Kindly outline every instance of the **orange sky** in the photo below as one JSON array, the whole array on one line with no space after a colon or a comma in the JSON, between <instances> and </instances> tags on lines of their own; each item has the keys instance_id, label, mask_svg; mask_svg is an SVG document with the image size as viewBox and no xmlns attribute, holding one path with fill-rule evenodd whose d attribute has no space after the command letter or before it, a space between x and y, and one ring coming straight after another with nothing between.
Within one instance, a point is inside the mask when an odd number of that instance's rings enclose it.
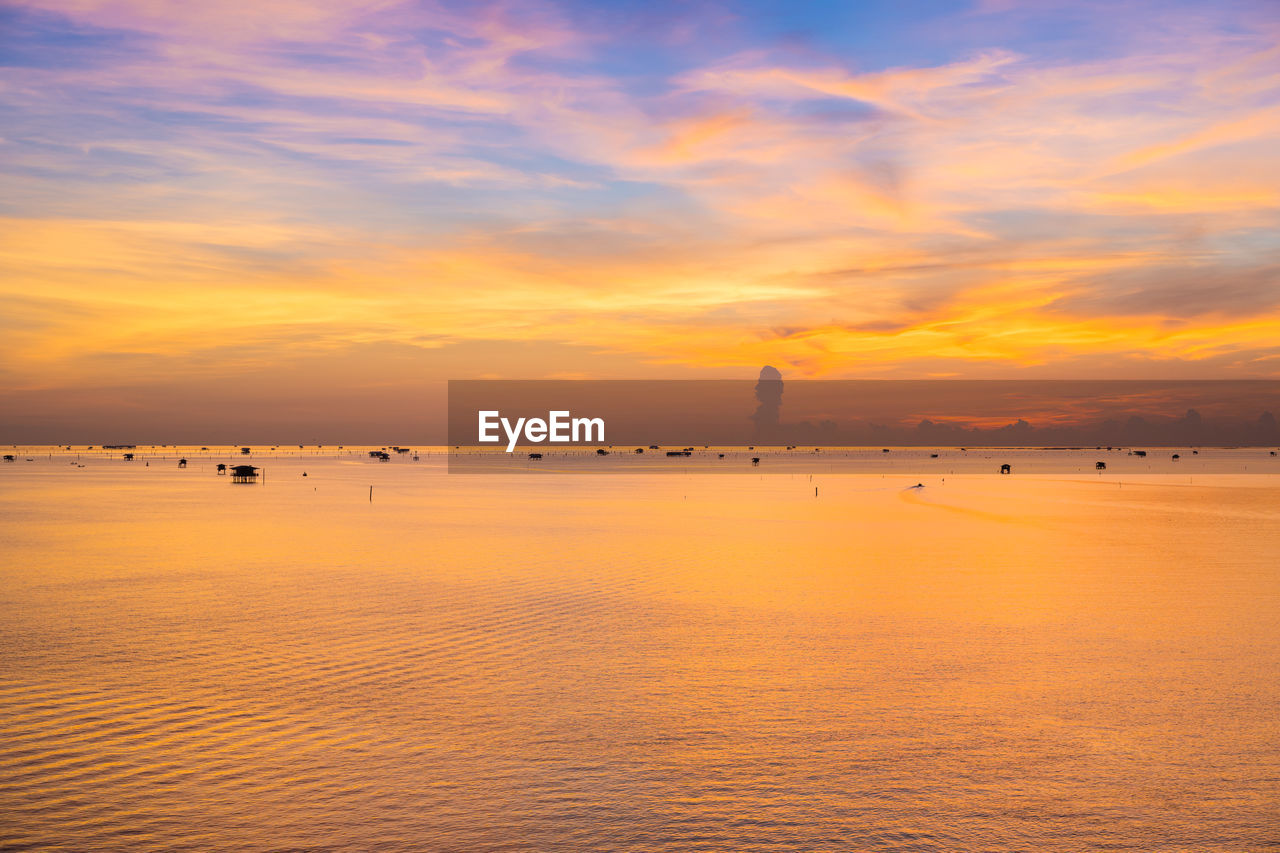
<instances>
[{"instance_id":1,"label":"orange sky","mask_svg":"<svg viewBox=\"0 0 1280 853\"><path fill-rule=\"evenodd\" d=\"M258 5L107 0L35 0L7 6L1 38L0 285L6 309L0 319L0 441L71 440L96 426L233 430L267 429L275 439L330 440L319 424L409 425L437 400L442 379L476 377L750 377L767 362L791 377L1277 377L1280 373L1280 23L1274 4L925 3L907 13L890 4L700 6L302 2Z\"/></svg>"}]
</instances>

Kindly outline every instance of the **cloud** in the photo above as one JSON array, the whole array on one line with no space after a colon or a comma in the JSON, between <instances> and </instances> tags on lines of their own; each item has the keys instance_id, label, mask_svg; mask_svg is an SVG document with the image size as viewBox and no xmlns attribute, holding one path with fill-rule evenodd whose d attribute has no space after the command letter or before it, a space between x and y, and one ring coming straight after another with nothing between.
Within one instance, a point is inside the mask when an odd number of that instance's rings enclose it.
<instances>
[{"instance_id":1,"label":"cloud","mask_svg":"<svg viewBox=\"0 0 1280 853\"><path fill-rule=\"evenodd\" d=\"M920 24L889 67L862 62L868 50L753 31L763 24L713 12L669 21L567 4L347 2L260 4L39 0L6 8L12 35L3 36L0 265L5 303L4 382L27 388L74 388L102 382L123 360L168 377L234 375L275 363L309 364L334 351L538 351L541 373L582 372L581 353L641 372L678 365L723 376L775 362L808 375L882 375L1160 369L1275 375L1277 239L1280 228L1280 58L1273 19L1247 5L1218 14L1198 4L1167 8L1149 31L1135 25L1137 6L1114 12L1131 36L1097 35L1103 21L1064 7L1017 4ZM1078 38L1034 36L1055 22Z\"/></svg>"}]
</instances>

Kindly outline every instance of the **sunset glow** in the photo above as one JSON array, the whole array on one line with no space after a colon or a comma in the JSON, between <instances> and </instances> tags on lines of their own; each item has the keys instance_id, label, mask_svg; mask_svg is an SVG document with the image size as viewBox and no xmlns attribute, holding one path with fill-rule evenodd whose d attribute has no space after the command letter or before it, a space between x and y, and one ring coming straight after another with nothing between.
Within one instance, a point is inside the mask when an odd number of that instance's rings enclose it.
<instances>
[{"instance_id":1,"label":"sunset glow","mask_svg":"<svg viewBox=\"0 0 1280 853\"><path fill-rule=\"evenodd\" d=\"M1023 853L1280 850L1280 176L1280 0L0 0L0 849L102 853L537 853Z\"/></svg>"},{"instance_id":2,"label":"sunset glow","mask_svg":"<svg viewBox=\"0 0 1280 853\"><path fill-rule=\"evenodd\" d=\"M165 399L192 406L225 390L286 397L315 412L328 404L306 390L399 389L452 377L748 376L767 362L795 377L1274 377L1280 373L1280 18L1273 4L960 3L702 6L636 4L222 3L38 0L3 9L3 139L1 400L9 410L41 409L57 424L74 399L81 411Z\"/></svg>"}]
</instances>

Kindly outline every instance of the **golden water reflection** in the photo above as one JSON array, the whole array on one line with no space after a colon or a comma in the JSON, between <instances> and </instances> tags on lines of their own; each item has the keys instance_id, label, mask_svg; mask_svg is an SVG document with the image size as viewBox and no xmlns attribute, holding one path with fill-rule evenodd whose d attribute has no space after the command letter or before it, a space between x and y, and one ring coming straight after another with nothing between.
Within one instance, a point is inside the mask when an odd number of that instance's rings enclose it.
<instances>
[{"instance_id":1,"label":"golden water reflection","mask_svg":"<svg viewBox=\"0 0 1280 853\"><path fill-rule=\"evenodd\" d=\"M1280 682L1280 483L1270 476L1208 477L1193 485L1164 478L934 477L915 490L916 476L447 476L438 457L380 465L357 458L272 458L265 483L233 487L206 465L73 466L55 457L0 470L0 638L0 848L92 850L649 850L1264 849L1278 842Z\"/></svg>"}]
</instances>

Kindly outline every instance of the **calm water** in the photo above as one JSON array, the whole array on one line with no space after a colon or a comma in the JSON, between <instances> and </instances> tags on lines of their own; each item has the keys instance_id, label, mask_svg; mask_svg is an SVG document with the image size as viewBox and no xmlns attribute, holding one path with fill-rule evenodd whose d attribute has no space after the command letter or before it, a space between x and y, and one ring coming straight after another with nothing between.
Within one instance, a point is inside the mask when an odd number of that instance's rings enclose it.
<instances>
[{"instance_id":1,"label":"calm water","mask_svg":"<svg viewBox=\"0 0 1280 853\"><path fill-rule=\"evenodd\" d=\"M0 842L3 850L914 851L1278 850L1280 838L1280 476L1031 476L844 475L834 466L775 476L447 476L441 458L258 458L267 482L234 486L211 467L226 454L196 454L185 471L157 450L150 463L25 451L0 469Z\"/></svg>"}]
</instances>

